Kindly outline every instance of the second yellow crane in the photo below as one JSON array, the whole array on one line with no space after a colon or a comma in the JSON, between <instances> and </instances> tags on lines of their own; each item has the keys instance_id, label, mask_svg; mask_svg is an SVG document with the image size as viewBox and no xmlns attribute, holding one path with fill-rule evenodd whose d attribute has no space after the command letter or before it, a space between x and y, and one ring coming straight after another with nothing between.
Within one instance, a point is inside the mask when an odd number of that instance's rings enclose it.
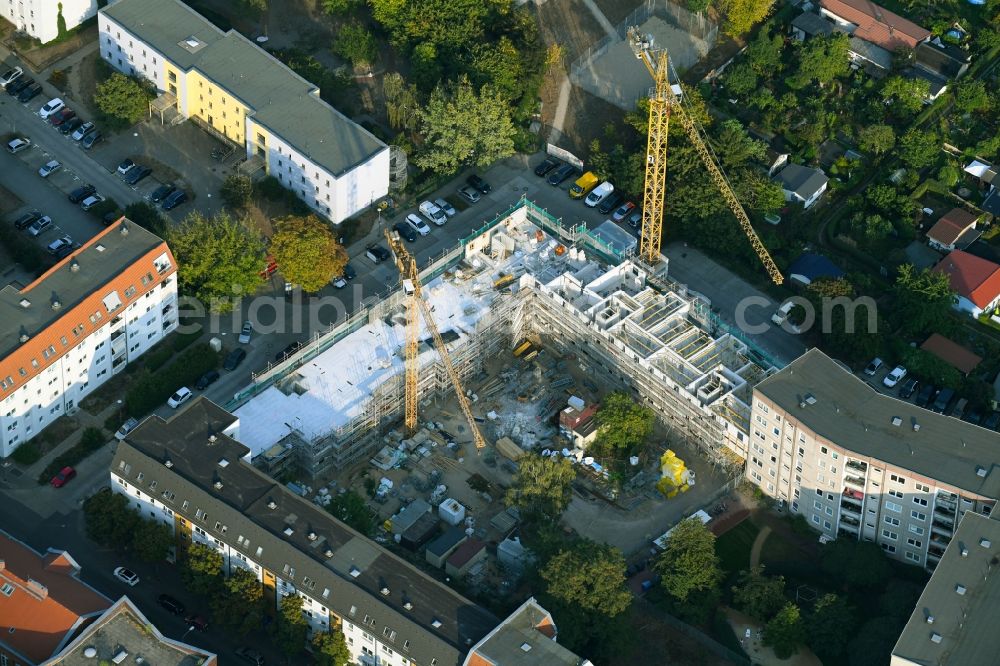
<instances>
[{"instance_id":1,"label":"second yellow crane","mask_svg":"<svg viewBox=\"0 0 1000 666\"><path fill-rule=\"evenodd\" d=\"M654 89L650 101L646 168L640 244L640 257L652 266L659 261L665 203L665 189L669 122L672 109L676 113L688 137L727 204L734 214L772 280L777 284L783 283L783 276L755 231L747 214L722 170L716 162L704 141L694 118L684 111L680 101L669 84L669 58L666 49L654 50L652 39L644 35L635 27L630 27L626 36L635 55L646 65L654 81Z\"/></svg>"}]
</instances>

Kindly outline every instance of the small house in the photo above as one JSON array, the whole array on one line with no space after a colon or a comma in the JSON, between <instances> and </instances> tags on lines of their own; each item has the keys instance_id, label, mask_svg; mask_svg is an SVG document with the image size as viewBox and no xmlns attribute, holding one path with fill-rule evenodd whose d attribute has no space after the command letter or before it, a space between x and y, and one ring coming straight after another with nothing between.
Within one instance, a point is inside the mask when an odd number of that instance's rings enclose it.
<instances>
[{"instance_id":1,"label":"small house","mask_svg":"<svg viewBox=\"0 0 1000 666\"><path fill-rule=\"evenodd\" d=\"M445 572L449 575L459 578L463 577L477 564L486 560L487 556L486 544L478 539L470 539L457 548L454 552L447 560L445 564Z\"/></svg>"},{"instance_id":2,"label":"small house","mask_svg":"<svg viewBox=\"0 0 1000 666\"><path fill-rule=\"evenodd\" d=\"M585 449L597 438L598 424L596 418L597 404L593 404L580 409L569 405L561 411L559 416L560 434L574 444L576 448Z\"/></svg>"},{"instance_id":3,"label":"small house","mask_svg":"<svg viewBox=\"0 0 1000 666\"><path fill-rule=\"evenodd\" d=\"M1000 303L1000 265L961 250L953 250L934 267L933 271L948 274L951 288L957 295L953 308L970 315L977 319L982 313L994 310Z\"/></svg>"},{"instance_id":4,"label":"small house","mask_svg":"<svg viewBox=\"0 0 1000 666\"><path fill-rule=\"evenodd\" d=\"M442 568L447 560L468 538L463 528L455 526L447 528L447 530L427 545L425 556L426 561L436 568Z\"/></svg>"},{"instance_id":5,"label":"small house","mask_svg":"<svg viewBox=\"0 0 1000 666\"><path fill-rule=\"evenodd\" d=\"M967 376L979 366L983 359L966 348L939 334L934 333L921 345L921 349L933 355Z\"/></svg>"},{"instance_id":6,"label":"small house","mask_svg":"<svg viewBox=\"0 0 1000 666\"><path fill-rule=\"evenodd\" d=\"M954 208L939 219L927 233L928 244L933 248L940 250L947 251L966 248L981 235L975 228L979 217L961 208Z\"/></svg>"},{"instance_id":7,"label":"small house","mask_svg":"<svg viewBox=\"0 0 1000 666\"><path fill-rule=\"evenodd\" d=\"M801 203L805 209L810 208L827 189L828 178L821 169L811 168L796 164L789 164L777 174L776 180L780 183L786 201Z\"/></svg>"}]
</instances>

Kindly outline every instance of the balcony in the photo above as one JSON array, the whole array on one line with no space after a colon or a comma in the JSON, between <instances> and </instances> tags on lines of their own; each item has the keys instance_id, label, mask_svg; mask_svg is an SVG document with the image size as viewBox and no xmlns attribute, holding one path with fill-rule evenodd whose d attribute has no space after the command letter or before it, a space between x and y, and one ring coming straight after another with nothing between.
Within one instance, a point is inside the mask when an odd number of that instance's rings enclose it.
<instances>
[{"instance_id":1,"label":"balcony","mask_svg":"<svg viewBox=\"0 0 1000 666\"><path fill-rule=\"evenodd\" d=\"M849 512L841 511L840 521L841 525L848 525L856 529L860 529L860 514L853 512Z\"/></svg>"},{"instance_id":2,"label":"balcony","mask_svg":"<svg viewBox=\"0 0 1000 666\"><path fill-rule=\"evenodd\" d=\"M840 514L842 520L850 519L859 522L861 517L860 511L858 507L848 505L844 503L841 503L841 509Z\"/></svg>"},{"instance_id":3,"label":"balcony","mask_svg":"<svg viewBox=\"0 0 1000 666\"><path fill-rule=\"evenodd\" d=\"M841 525L838 529L838 536L840 536L856 540L860 537L856 526L848 525Z\"/></svg>"},{"instance_id":4,"label":"balcony","mask_svg":"<svg viewBox=\"0 0 1000 666\"><path fill-rule=\"evenodd\" d=\"M119 329L112 332L110 338L112 342L116 340L120 337L125 333L124 329Z\"/></svg>"},{"instance_id":5,"label":"balcony","mask_svg":"<svg viewBox=\"0 0 1000 666\"><path fill-rule=\"evenodd\" d=\"M860 507L863 504L864 494L859 491L845 488L842 492L842 500L851 502Z\"/></svg>"},{"instance_id":6,"label":"balcony","mask_svg":"<svg viewBox=\"0 0 1000 666\"><path fill-rule=\"evenodd\" d=\"M161 314L165 316L169 313L174 309L174 307L172 303L167 303L169 304L164 305L161 311Z\"/></svg>"},{"instance_id":7,"label":"balcony","mask_svg":"<svg viewBox=\"0 0 1000 666\"><path fill-rule=\"evenodd\" d=\"M934 521L931 526L931 530L932 534L936 534L947 538L949 542L953 534L953 530L951 526L944 525Z\"/></svg>"},{"instance_id":8,"label":"balcony","mask_svg":"<svg viewBox=\"0 0 1000 666\"><path fill-rule=\"evenodd\" d=\"M947 497L941 494L938 494L935 503L935 511L939 510L947 512L954 513L957 506L956 500Z\"/></svg>"},{"instance_id":9,"label":"balcony","mask_svg":"<svg viewBox=\"0 0 1000 666\"><path fill-rule=\"evenodd\" d=\"M868 464L860 461L853 460L849 460L845 463L847 468L863 474L867 472Z\"/></svg>"},{"instance_id":10,"label":"balcony","mask_svg":"<svg viewBox=\"0 0 1000 666\"><path fill-rule=\"evenodd\" d=\"M123 315L119 315L111 319L110 324L111 326L115 326L119 324L124 320Z\"/></svg>"},{"instance_id":11,"label":"balcony","mask_svg":"<svg viewBox=\"0 0 1000 666\"><path fill-rule=\"evenodd\" d=\"M954 516L940 514L936 512L932 515L932 519L935 523L939 523L950 528L954 528L955 521Z\"/></svg>"},{"instance_id":12,"label":"balcony","mask_svg":"<svg viewBox=\"0 0 1000 666\"><path fill-rule=\"evenodd\" d=\"M857 487L857 488L864 489L865 485L865 481L864 478L850 475L846 475L845 478L845 483L847 483Z\"/></svg>"}]
</instances>

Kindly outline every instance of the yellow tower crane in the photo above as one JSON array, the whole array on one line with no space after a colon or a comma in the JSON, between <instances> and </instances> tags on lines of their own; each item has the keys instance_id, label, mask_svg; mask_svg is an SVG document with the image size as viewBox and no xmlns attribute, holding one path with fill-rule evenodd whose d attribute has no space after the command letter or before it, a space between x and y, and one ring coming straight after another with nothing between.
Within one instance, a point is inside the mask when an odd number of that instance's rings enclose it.
<instances>
[{"instance_id":1,"label":"yellow tower crane","mask_svg":"<svg viewBox=\"0 0 1000 666\"><path fill-rule=\"evenodd\" d=\"M665 49L654 49L652 39L640 33L637 27L630 27L626 36L636 57L643 61L654 80L654 89L650 101L647 154L640 246L640 257L652 266L659 261L665 198L665 189L669 122L672 110L676 113L688 137L708 171L710 176L739 222L755 251L774 282L781 285L783 276L753 228L748 216L725 175L714 159L702 137L696 120L685 111L669 83L670 59Z\"/></svg>"},{"instance_id":2,"label":"yellow tower crane","mask_svg":"<svg viewBox=\"0 0 1000 666\"><path fill-rule=\"evenodd\" d=\"M405 356L405 426L410 433L416 430L418 421L417 408L419 367L418 362L419 329L418 322L418 313L422 314L424 320L433 337L435 345L456 393L461 408L469 424L477 452L485 448L486 443L479 429L463 387L429 307L422 297L422 289L416 259L404 246L398 234L386 230L385 235L403 281L404 289L408 295Z\"/></svg>"}]
</instances>

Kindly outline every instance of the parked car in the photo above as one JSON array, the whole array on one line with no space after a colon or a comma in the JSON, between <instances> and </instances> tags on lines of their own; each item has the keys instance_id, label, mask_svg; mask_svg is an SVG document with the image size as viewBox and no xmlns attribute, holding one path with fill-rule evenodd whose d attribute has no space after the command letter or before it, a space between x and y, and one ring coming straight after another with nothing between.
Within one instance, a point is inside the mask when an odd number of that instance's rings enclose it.
<instances>
[{"instance_id":1,"label":"parked car","mask_svg":"<svg viewBox=\"0 0 1000 666\"><path fill-rule=\"evenodd\" d=\"M547 181L549 185L554 186L560 185L576 173L577 169L573 166L565 163L548 176Z\"/></svg>"},{"instance_id":2,"label":"parked car","mask_svg":"<svg viewBox=\"0 0 1000 666\"><path fill-rule=\"evenodd\" d=\"M931 407L932 411L943 414L947 410L955 396L955 392L952 388L945 387L940 390Z\"/></svg>"},{"instance_id":3,"label":"parked car","mask_svg":"<svg viewBox=\"0 0 1000 666\"><path fill-rule=\"evenodd\" d=\"M590 192L586 197L584 202L586 206L593 208L597 206L601 203L614 192L614 185L609 181L604 181Z\"/></svg>"},{"instance_id":4,"label":"parked car","mask_svg":"<svg viewBox=\"0 0 1000 666\"><path fill-rule=\"evenodd\" d=\"M602 201L598 207L598 211L603 215L607 215L620 206L624 200L624 197L618 193L613 193Z\"/></svg>"},{"instance_id":5,"label":"parked car","mask_svg":"<svg viewBox=\"0 0 1000 666\"><path fill-rule=\"evenodd\" d=\"M23 75L23 71L21 67L16 67L4 73L0 78L0 88L6 89L10 84Z\"/></svg>"},{"instance_id":6,"label":"parked car","mask_svg":"<svg viewBox=\"0 0 1000 666\"><path fill-rule=\"evenodd\" d=\"M11 154L15 154L30 147L31 143L30 139L25 137L23 138L16 138L7 143L7 149Z\"/></svg>"},{"instance_id":7,"label":"parked car","mask_svg":"<svg viewBox=\"0 0 1000 666\"><path fill-rule=\"evenodd\" d=\"M392 229L408 242L415 242L417 237L416 231L408 225L402 222L398 222L393 225ZM416 215L411 213L406 217L420 219Z\"/></svg>"},{"instance_id":8,"label":"parked car","mask_svg":"<svg viewBox=\"0 0 1000 666\"><path fill-rule=\"evenodd\" d=\"M38 173L42 178L46 178L60 169L62 165L58 160L50 160L41 167L39 168Z\"/></svg>"},{"instance_id":9,"label":"parked car","mask_svg":"<svg viewBox=\"0 0 1000 666\"><path fill-rule=\"evenodd\" d=\"M473 174L466 179L467 184L475 189L482 194L489 194L491 191L491 185L480 177L479 175Z\"/></svg>"},{"instance_id":10,"label":"parked car","mask_svg":"<svg viewBox=\"0 0 1000 666\"><path fill-rule=\"evenodd\" d=\"M15 220L14 223L15 229L19 230L23 230L31 226L31 225L42 217L40 211L35 210L24 214Z\"/></svg>"},{"instance_id":11,"label":"parked car","mask_svg":"<svg viewBox=\"0 0 1000 666\"><path fill-rule=\"evenodd\" d=\"M26 103L38 96L43 90L41 85L37 83L34 83L21 90L17 98L19 102Z\"/></svg>"},{"instance_id":12,"label":"parked car","mask_svg":"<svg viewBox=\"0 0 1000 666\"><path fill-rule=\"evenodd\" d=\"M27 233L31 236L38 236L45 231L50 228L52 224L52 220L50 216L42 216L33 223L27 228Z\"/></svg>"},{"instance_id":13,"label":"parked car","mask_svg":"<svg viewBox=\"0 0 1000 666\"><path fill-rule=\"evenodd\" d=\"M56 251L53 255L56 260L61 260L65 258L71 254L75 250L74 246L63 246Z\"/></svg>"},{"instance_id":14,"label":"parked car","mask_svg":"<svg viewBox=\"0 0 1000 666\"><path fill-rule=\"evenodd\" d=\"M61 488L72 479L76 476L76 472L74 468L70 466L65 466L50 480L50 484L56 488Z\"/></svg>"},{"instance_id":15,"label":"parked car","mask_svg":"<svg viewBox=\"0 0 1000 666\"><path fill-rule=\"evenodd\" d=\"M83 121L78 117L74 117L62 123L59 127L60 133L68 136L83 124Z\"/></svg>"},{"instance_id":16,"label":"parked car","mask_svg":"<svg viewBox=\"0 0 1000 666\"><path fill-rule=\"evenodd\" d=\"M431 230L427 223L417 215L409 214L407 217L407 224L415 231L422 236L425 236L429 234ZM443 212L435 207L439 215L444 216Z\"/></svg>"},{"instance_id":17,"label":"parked car","mask_svg":"<svg viewBox=\"0 0 1000 666\"><path fill-rule=\"evenodd\" d=\"M864 374L868 376L874 376L879 370L883 366L883 362L880 358L876 357L866 366L864 370Z\"/></svg>"},{"instance_id":18,"label":"parked car","mask_svg":"<svg viewBox=\"0 0 1000 666\"><path fill-rule=\"evenodd\" d=\"M470 186L464 186L458 190L458 194L464 198L471 203L477 203L480 199L480 195L478 191L474 188Z\"/></svg>"},{"instance_id":19,"label":"parked car","mask_svg":"<svg viewBox=\"0 0 1000 666\"><path fill-rule=\"evenodd\" d=\"M254 666L264 666L265 662L261 654L255 650L245 647L239 647L234 650L234 654L240 657Z\"/></svg>"},{"instance_id":20,"label":"parked car","mask_svg":"<svg viewBox=\"0 0 1000 666\"><path fill-rule=\"evenodd\" d=\"M560 165L559 161L553 158L547 158L541 163L535 167L534 171L535 175L541 177L545 176L555 169Z\"/></svg>"},{"instance_id":21,"label":"parked car","mask_svg":"<svg viewBox=\"0 0 1000 666\"><path fill-rule=\"evenodd\" d=\"M444 212L447 217L451 217L456 216L457 212L453 205L443 198L436 198L433 203Z\"/></svg>"},{"instance_id":22,"label":"parked car","mask_svg":"<svg viewBox=\"0 0 1000 666\"><path fill-rule=\"evenodd\" d=\"M124 567L116 567L113 573L115 577L130 586L136 586L140 581L139 576L134 572Z\"/></svg>"},{"instance_id":23,"label":"parked car","mask_svg":"<svg viewBox=\"0 0 1000 666\"><path fill-rule=\"evenodd\" d=\"M65 235L57 239L48 244L47 249L49 253L54 255L62 248L67 246L72 248L74 243L70 235Z\"/></svg>"},{"instance_id":24,"label":"parked car","mask_svg":"<svg viewBox=\"0 0 1000 666\"><path fill-rule=\"evenodd\" d=\"M961 418L964 414L968 406L968 399L964 398L960 398L955 404L947 413L951 416L957 418Z\"/></svg>"},{"instance_id":25,"label":"parked car","mask_svg":"<svg viewBox=\"0 0 1000 666\"><path fill-rule=\"evenodd\" d=\"M167 404L171 408L175 409L192 397L192 391L186 387L182 387L177 391L168 399Z\"/></svg>"},{"instance_id":26,"label":"parked car","mask_svg":"<svg viewBox=\"0 0 1000 666\"><path fill-rule=\"evenodd\" d=\"M332 281L333 286L338 289L342 289L346 287L348 283L346 279L343 275L339 275L334 277Z\"/></svg>"},{"instance_id":27,"label":"parked car","mask_svg":"<svg viewBox=\"0 0 1000 666\"><path fill-rule=\"evenodd\" d=\"M103 134L98 130L87 133L80 142L81 147L85 150L89 150L96 144L103 141Z\"/></svg>"},{"instance_id":28,"label":"parked car","mask_svg":"<svg viewBox=\"0 0 1000 666\"><path fill-rule=\"evenodd\" d=\"M34 80L24 76L20 76L5 88L7 92L11 97L16 97L23 89L34 83Z\"/></svg>"},{"instance_id":29,"label":"parked car","mask_svg":"<svg viewBox=\"0 0 1000 666\"><path fill-rule=\"evenodd\" d=\"M151 193L149 198L152 203L159 203L165 199L177 189L173 184L166 184L159 187Z\"/></svg>"},{"instance_id":30,"label":"parked car","mask_svg":"<svg viewBox=\"0 0 1000 666\"><path fill-rule=\"evenodd\" d=\"M204 390L220 378L220 373L215 370L210 370L202 375L197 381L193 387L197 390Z\"/></svg>"},{"instance_id":31,"label":"parked car","mask_svg":"<svg viewBox=\"0 0 1000 666\"><path fill-rule=\"evenodd\" d=\"M199 631L206 631L209 625L207 620L203 617L199 615L190 615L185 618L185 622L191 627Z\"/></svg>"},{"instance_id":32,"label":"parked car","mask_svg":"<svg viewBox=\"0 0 1000 666\"><path fill-rule=\"evenodd\" d=\"M166 211L169 211L183 203L187 200L187 193L183 190L176 190L165 199L161 205L161 208Z\"/></svg>"},{"instance_id":33,"label":"parked car","mask_svg":"<svg viewBox=\"0 0 1000 666\"><path fill-rule=\"evenodd\" d=\"M979 425L983 419L983 415L979 408L971 408L963 415L962 420L974 425Z\"/></svg>"},{"instance_id":34,"label":"parked car","mask_svg":"<svg viewBox=\"0 0 1000 666\"><path fill-rule=\"evenodd\" d=\"M911 398L917 390L919 386L919 381L911 377L902 384L899 391L900 398L907 400Z\"/></svg>"},{"instance_id":35,"label":"parked car","mask_svg":"<svg viewBox=\"0 0 1000 666\"><path fill-rule=\"evenodd\" d=\"M105 226L109 226L115 222L123 216L123 212L119 210L107 212L102 218L102 224Z\"/></svg>"},{"instance_id":36,"label":"parked car","mask_svg":"<svg viewBox=\"0 0 1000 666\"><path fill-rule=\"evenodd\" d=\"M80 141L88 134L96 129L96 126L94 122L90 121L83 123L73 132L72 137L73 141Z\"/></svg>"},{"instance_id":37,"label":"parked car","mask_svg":"<svg viewBox=\"0 0 1000 666\"><path fill-rule=\"evenodd\" d=\"M629 201L621 204L615 211L612 216L613 221L618 222L622 221L634 211L635 205L633 202Z\"/></svg>"},{"instance_id":38,"label":"parked car","mask_svg":"<svg viewBox=\"0 0 1000 666\"><path fill-rule=\"evenodd\" d=\"M133 168L136 166L135 162L130 159L124 159L117 167L117 171L119 175L124 176Z\"/></svg>"},{"instance_id":39,"label":"parked car","mask_svg":"<svg viewBox=\"0 0 1000 666\"><path fill-rule=\"evenodd\" d=\"M63 108L62 110L49 116L48 121L54 127L61 127L66 122L67 122L76 116L76 112L68 108Z\"/></svg>"},{"instance_id":40,"label":"parked car","mask_svg":"<svg viewBox=\"0 0 1000 666\"><path fill-rule=\"evenodd\" d=\"M349 263L345 265L343 271L343 276L348 280L353 280L357 275L356 271Z\"/></svg>"},{"instance_id":41,"label":"parked car","mask_svg":"<svg viewBox=\"0 0 1000 666\"><path fill-rule=\"evenodd\" d=\"M180 601L169 595L165 594L160 594L158 598L158 603L169 612L175 615L183 615L185 612L185 607Z\"/></svg>"},{"instance_id":42,"label":"parked car","mask_svg":"<svg viewBox=\"0 0 1000 666\"><path fill-rule=\"evenodd\" d=\"M128 418L123 424L115 433L115 438L120 441L124 440L130 431L131 432L140 422L135 418Z\"/></svg>"},{"instance_id":43,"label":"parked car","mask_svg":"<svg viewBox=\"0 0 1000 666\"><path fill-rule=\"evenodd\" d=\"M391 257L390 252L378 244L373 244L366 249L366 257L374 263L379 263L388 259Z\"/></svg>"},{"instance_id":44,"label":"parked car","mask_svg":"<svg viewBox=\"0 0 1000 666\"><path fill-rule=\"evenodd\" d=\"M105 201L105 197L96 193L81 202L81 207L84 211L88 211L97 205Z\"/></svg>"},{"instance_id":45,"label":"parked car","mask_svg":"<svg viewBox=\"0 0 1000 666\"><path fill-rule=\"evenodd\" d=\"M300 342L293 342L288 345L282 350L277 353L275 357L275 361L280 362L285 360L289 356L293 354L302 346Z\"/></svg>"},{"instance_id":46,"label":"parked car","mask_svg":"<svg viewBox=\"0 0 1000 666\"><path fill-rule=\"evenodd\" d=\"M931 384L925 384L919 391L914 403L921 407L928 407L933 401L937 393L936 388Z\"/></svg>"},{"instance_id":47,"label":"parked car","mask_svg":"<svg viewBox=\"0 0 1000 666\"><path fill-rule=\"evenodd\" d=\"M641 226L642 222L642 211L638 208L634 210L627 220L628 223L632 228L637 229Z\"/></svg>"},{"instance_id":48,"label":"parked car","mask_svg":"<svg viewBox=\"0 0 1000 666\"><path fill-rule=\"evenodd\" d=\"M128 174L125 178L125 182L130 185L135 185L147 177L152 173L152 169L141 165L136 165Z\"/></svg>"},{"instance_id":49,"label":"parked car","mask_svg":"<svg viewBox=\"0 0 1000 666\"><path fill-rule=\"evenodd\" d=\"M907 371L903 366L899 365L889 372L883 380L884 386L891 388L897 385L907 375Z\"/></svg>"},{"instance_id":50,"label":"parked car","mask_svg":"<svg viewBox=\"0 0 1000 666\"><path fill-rule=\"evenodd\" d=\"M242 362L246 356L246 351L242 348L236 348L229 353L225 359L223 364L223 368L228 371L235 370Z\"/></svg>"},{"instance_id":51,"label":"parked car","mask_svg":"<svg viewBox=\"0 0 1000 666\"><path fill-rule=\"evenodd\" d=\"M981 421L981 426L990 430L997 430L1000 423L1000 412L996 411L992 411Z\"/></svg>"},{"instance_id":52,"label":"parked car","mask_svg":"<svg viewBox=\"0 0 1000 666\"><path fill-rule=\"evenodd\" d=\"M439 206L429 201L423 201L418 208L419 212L429 221L439 226L445 225L447 219L447 215ZM418 230L423 236L427 232L422 232ZM427 233L431 230L428 228Z\"/></svg>"},{"instance_id":53,"label":"parked car","mask_svg":"<svg viewBox=\"0 0 1000 666\"><path fill-rule=\"evenodd\" d=\"M251 338L253 329L252 324L249 320L244 322L241 328L238 338L238 342L241 344L248 344Z\"/></svg>"},{"instance_id":54,"label":"parked car","mask_svg":"<svg viewBox=\"0 0 1000 666\"><path fill-rule=\"evenodd\" d=\"M75 204L79 203L96 192L96 187L91 184L85 184L73 190L68 196L69 201Z\"/></svg>"},{"instance_id":55,"label":"parked car","mask_svg":"<svg viewBox=\"0 0 1000 666\"><path fill-rule=\"evenodd\" d=\"M772 314L771 321L776 325L781 326L786 324L796 334L800 333L799 327L789 319L789 315L796 305L793 301L787 300Z\"/></svg>"}]
</instances>

